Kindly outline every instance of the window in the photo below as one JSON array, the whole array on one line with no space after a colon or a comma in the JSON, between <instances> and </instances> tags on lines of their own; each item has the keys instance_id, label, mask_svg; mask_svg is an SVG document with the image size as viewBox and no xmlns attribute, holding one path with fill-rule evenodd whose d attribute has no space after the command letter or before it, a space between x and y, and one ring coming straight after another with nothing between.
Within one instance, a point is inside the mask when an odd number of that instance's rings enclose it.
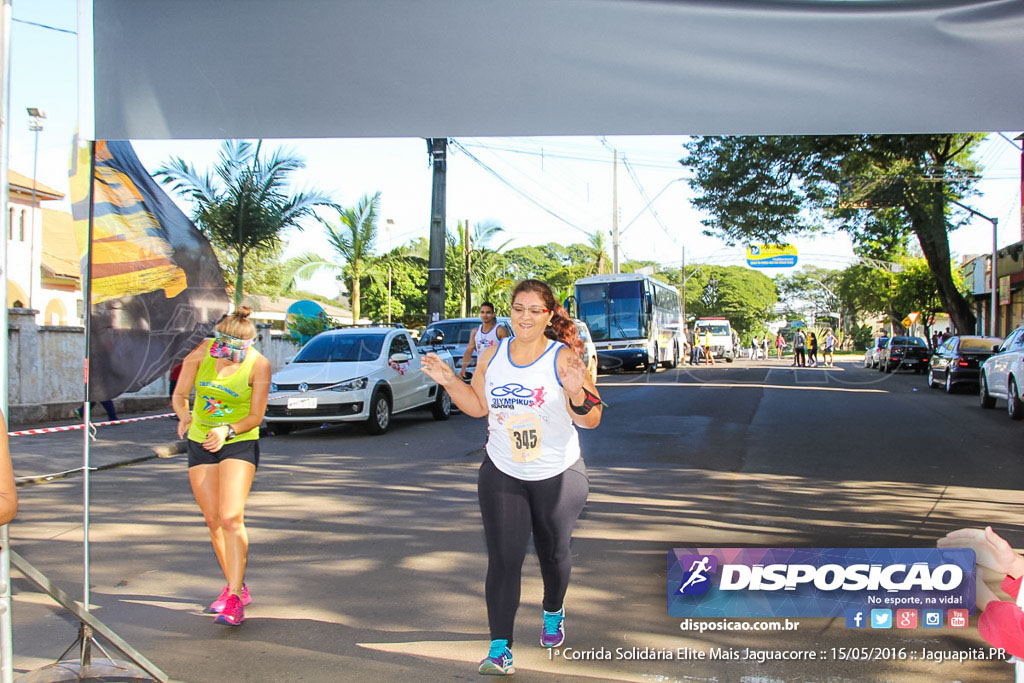
<instances>
[{"instance_id":1,"label":"window","mask_svg":"<svg viewBox=\"0 0 1024 683\"><path fill-rule=\"evenodd\" d=\"M411 347L405 334L398 334L392 341L389 353L389 358L396 353L404 353L411 356L412 354Z\"/></svg>"},{"instance_id":2,"label":"window","mask_svg":"<svg viewBox=\"0 0 1024 683\"><path fill-rule=\"evenodd\" d=\"M15 211L13 207L9 207L8 224L8 239L13 242L14 239L14 217Z\"/></svg>"},{"instance_id":3,"label":"window","mask_svg":"<svg viewBox=\"0 0 1024 683\"><path fill-rule=\"evenodd\" d=\"M377 359L380 354L384 339L384 334L328 334L322 333L306 344L295 358L294 363L369 361Z\"/></svg>"},{"instance_id":4,"label":"window","mask_svg":"<svg viewBox=\"0 0 1024 683\"><path fill-rule=\"evenodd\" d=\"M20 234L20 241L25 242L25 209L20 212L19 228Z\"/></svg>"}]
</instances>

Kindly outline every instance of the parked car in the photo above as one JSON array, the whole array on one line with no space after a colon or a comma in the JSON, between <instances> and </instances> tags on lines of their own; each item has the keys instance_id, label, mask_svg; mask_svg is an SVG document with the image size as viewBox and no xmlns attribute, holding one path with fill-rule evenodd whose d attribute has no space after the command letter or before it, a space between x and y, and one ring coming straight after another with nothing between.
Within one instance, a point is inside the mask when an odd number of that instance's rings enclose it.
<instances>
[{"instance_id":1,"label":"parked car","mask_svg":"<svg viewBox=\"0 0 1024 683\"><path fill-rule=\"evenodd\" d=\"M482 321L478 316L471 318L455 318L438 321L430 324L423 332L420 337L420 343L424 345L443 346L448 349L453 357L456 374L461 370L463 357L473 331L481 325ZM513 336L510 318L499 315L496 319L497 324L505 328L509 336ZM476 365L476 355L473 353L466 370L466 381L470 380Z\"/></svg>"},{"instance_id":2,"label":"parked car","mask_svg":"<svg viewBox=\"0 0 1024 683\"><path fill-rule=\"evenodd\" d=\"M889 338L884 336L874 339L871 345L866 348L864 359L864 368L875 368L879 366L879 360L888 343Z\"/></svg>"},{"instance_id":3,"label":"parked car","mask_svg":"<svg viewBox=\"0 0 1024 683\"><path fill-rule=\"evenodd\" d=\"M880 349L879 358L879 371L887 373L901 369L912 369L920 375L927 368L930 354L928 344L920 337L911 337L895 336L889 339L884 349Z\"/></svg>"},{"instance_id":4,"label":"parked car","mask_svg":"<svg viewBox=\"0 0 1024 683\"><path fill-rule=\"evenodd\" d=\"M434 419L445 420L451 415L452 403L446 391L419 369L423 352L414 347L408 330L389 327L360 326L326 331L315 336L301 349L292 362L273 374L265 419L272 434L285 434L302 423L362 422L369 434L382 434L389 428L393 414L424 407L430 408ZM445 349L431 349L454 368L450 353Z\"/></svg>"},{"instance_id":5,"label":"parked car","mask_svg":"<svg viewBox=\"0 0 1024 683\"><path fill-rule=\"evenodd\" d=\"M980 403L983 408L993 408L997 399L1007 399L1007 414L1014 420L1024 419L1024 353L1024 325L1021 325L1007 336L998 347L996 352L982 364L979 382L979 391Z\"/></svg>"},{"instance_id":6,"label":"parked car","mask_svg":"<svg viewBox=\"0 0 1024 683\"><path fill-rule=\"evenodd\" d=\"M578 329L580 338L583 342L584 348L584 352L580 355L587 370L591 381L596 384L597 380L598 368L597 350L592 338L589 328L582 320L576 319L572 319Z\"/></svg>"},{"instance_id":7,"label":"parked car","mask_svg":"<svg viewBox=\"0 0 1024 683\"><path fill-rule=\"evenodd\" d=\"M1002 338L967 335L958 335L950 338L940 344L930 358L928 373L928 387L944 385L946 393L951 393L961 384L977 384L981 363L993 354L993 348L1002 342Z\"/></svg>"}]
</instances>

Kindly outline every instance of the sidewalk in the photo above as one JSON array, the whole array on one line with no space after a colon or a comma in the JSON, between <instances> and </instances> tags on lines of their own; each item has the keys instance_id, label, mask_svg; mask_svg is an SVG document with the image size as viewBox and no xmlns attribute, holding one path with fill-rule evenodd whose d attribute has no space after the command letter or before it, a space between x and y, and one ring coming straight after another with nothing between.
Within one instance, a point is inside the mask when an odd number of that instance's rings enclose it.
<instances>
[{"instance_id":1,"label":"sidewalk","mask_svg":"<svg viewBox=\"0 0 1024 683\"><path fill-rule=\"evenodd\" d=\"M153 451L154 446L171 444L178 441L176 433L177 422L172 418L156 419L95 427L95 439L89 442L89 461L92 468L103 469L157 457ZM9 444L15 476L19 483L82 468L85 445L83 428L72 431L14 436L9 437ZM76 425L81 426L81 422L65 421L31 425L9 430L15 432L31 429L60 427ZM170 410L120 415L121 419L139 418L162 414ZM105 421L105 416L100 409L101 420L94 421Z\"/></svg>"}]
</instances>

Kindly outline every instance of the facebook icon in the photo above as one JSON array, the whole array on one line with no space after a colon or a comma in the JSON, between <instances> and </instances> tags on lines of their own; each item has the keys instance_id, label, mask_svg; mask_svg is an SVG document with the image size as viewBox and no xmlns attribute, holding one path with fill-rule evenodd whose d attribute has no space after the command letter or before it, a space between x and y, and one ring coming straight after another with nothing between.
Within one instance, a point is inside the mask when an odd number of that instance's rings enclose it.
<instances>
[{"instance_id":1,"label":"facebook icon","mask_svg":"<svg viewBox=\"0 0 1024 683\"><path fill-rule=\"evenodd\" d=\"M846 611L846 628L866 628L866 611L862 609L851 609Z\"/></svg>"}]
</instances>

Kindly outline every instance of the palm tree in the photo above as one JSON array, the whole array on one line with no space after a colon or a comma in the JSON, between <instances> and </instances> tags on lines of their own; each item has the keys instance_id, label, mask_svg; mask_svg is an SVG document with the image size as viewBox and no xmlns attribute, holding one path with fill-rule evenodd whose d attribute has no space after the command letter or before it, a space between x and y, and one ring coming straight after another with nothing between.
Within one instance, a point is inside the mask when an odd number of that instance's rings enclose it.
<instances>
[{"instance_id":1,"label":"palm tree","mask_svg":"<svg viewBox=\"0 0 1024 683\"><path fill-rule=\"evenodd\" d=\"M318 253L310 252L290 259L287 268L290 284L300 278L305 278L323 270L340 272L350 285L350 294L353 323L360 319L360 283L362 278L379 276L381 265L386 263L385 259L374 255L373 250L378 231L377 222L380 199L380 191L372 196L363 195L355 207L337 208L340 223L336 225L319 218L325 229L329 244L345 265L328 260Z\"/></svg>"},{"instance_id":2,"label":"palm tree","mask_svg":"<svg viewBox=\"0 0 1024 683\"><path fill-rule=\"evenodd\" d=\"M608 263L607 244L605 234L602 230L598 230L589 236L586 247L590 261L588 264L588 275L597 274L604 274L607 270Z\"/></svg>"},{"instance_id":3,"label":"palm tree","mask_svg":"<svg viewBox=\"0 0 1024 683\"><path fill-rule=\"evenodd\" d=\"M334 206L329 196L318 191L312 191L289 194L287 187L290 174L304 167L304 160L278 149L267 160L260 157L262 140L254 144L240 140L225 140L221 148L218 163L211 173L200 175L192 165L179 158L173 158L157 170L155 177L194 203L193 220L204 234L217 246L236 255L234 305L240 305L243 295L243 278L245 257L255 249L271 249L279 246L282 233L291 226L302 230L301 220L314 214L317 206Z\"/></svg>"}]
</instances>

